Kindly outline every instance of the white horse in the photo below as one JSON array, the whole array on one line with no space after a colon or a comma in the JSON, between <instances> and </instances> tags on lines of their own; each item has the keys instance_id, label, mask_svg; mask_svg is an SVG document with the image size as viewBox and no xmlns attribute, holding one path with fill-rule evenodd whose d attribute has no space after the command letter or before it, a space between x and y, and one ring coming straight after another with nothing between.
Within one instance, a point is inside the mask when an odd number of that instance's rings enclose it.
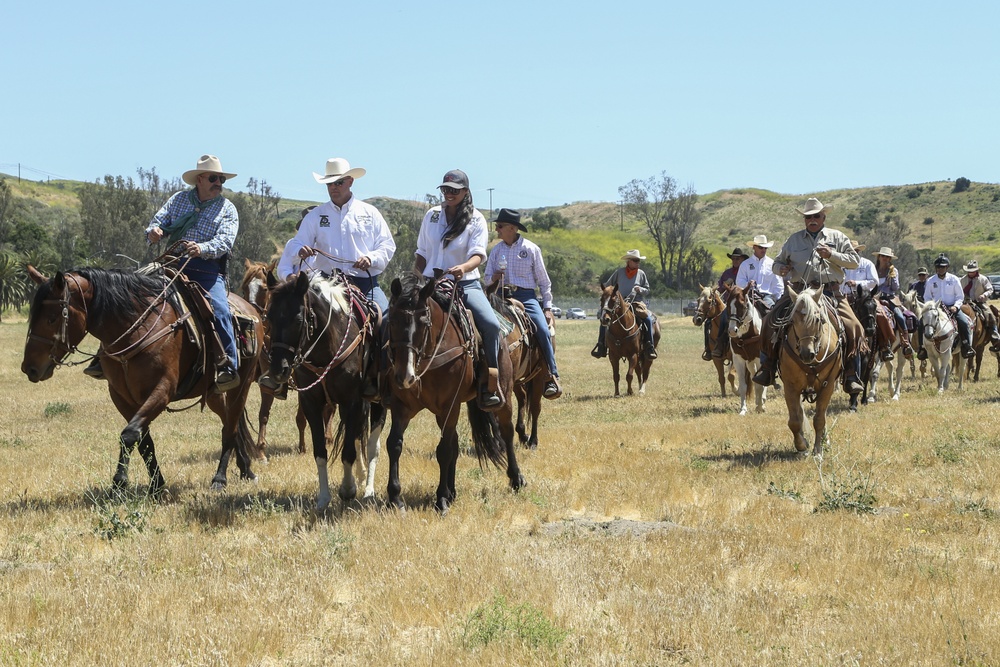
<instances>
[{"instance_id":1,"label":"white horse","mask_svg":"<svg viewBox=\"0 0 1000 667\"><path fill-rule=\"evenodd\" d=\"M899 401L901 392L901 385L907 360L902 356L900 339L898 337L891 349L895 359L888 361L877 360L871 373L870 385L868 397L868 403L877 403L877 384L883 368L887 369L888 379L888 388L892 401Z\"/></svg>"},{"instance_id":2,"label":"white horse","mask_svg":"<svg viewBox=\"0 0 1000 667\"><path fill-rule=\"evenodd\" d=\"M752 382L751 378L757 371L760 365L759 358L761 344L762 318L758 310L746 297L743 291L734 287L730 302L729 333L734 369L738 379L738 392L740 400L740 416L745 416L748 410L747 399L750 386L754 388L755 410L758 414L765 412L766 394L767 388Z\"/></svg>"},{"instance_id":3,"label":"white horse","mask_svg":"<svg viewBox=\"0 0 1000 667\"><path fill-rule=\"evenodd\" d=\"M938 300L932 300L919 305L918 319L923 330L923 346L927 353L932 370L938 381L938 394L948 388L953 362L953 353L958 333L957 328ZM956 362L959 381L959 389L963 389L964 359L958 353Z\"/></svg>"}]
</instances>

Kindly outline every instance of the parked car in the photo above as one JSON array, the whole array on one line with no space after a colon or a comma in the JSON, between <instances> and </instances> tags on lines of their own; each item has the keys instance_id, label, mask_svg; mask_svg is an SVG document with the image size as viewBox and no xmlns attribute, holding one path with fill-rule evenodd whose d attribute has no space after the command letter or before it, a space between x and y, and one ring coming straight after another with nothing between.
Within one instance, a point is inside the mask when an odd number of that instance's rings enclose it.
<instances>
[{"instance_id":1,"label":"parked car","mask_svg":"<svg viewBox=\"0 0 1000 667\"><path fill-rule=\"evenodd\" d=\"M1000 299L1000 275L989 275L987 276L993 287L993 293L990 298L996 299Z\"/></svg>"},{"instance_id":2,"label":"parked car","mask_svg":"<svg viewBox=\"0 0 1000 667\"><path fill-rule=\"evenodd\" d=\"M682 312L685 317L694 317L697 313L697 301L691 300L683 307Z\"/></svg>"},{"instance_id":3,"label":"parked car","mask_svg":"<svg viewBox=\"0 0 1000 667\"><path fill-rule=\"evenodd\" d=\"M553 305L550 310L554 318L561 318L563 314L562 309L558 307Z\"/></svg>"},{"instance_id":4,"label":"parked car","mask_svg":"<svg viewBox=\"0 0 1000 667\"><path fill-rule=\"evenodd\" d=\"M586 319L587 316L585 311L582 308L569 308L565 315L566 319Z\"/></svg>"}]
</instances>

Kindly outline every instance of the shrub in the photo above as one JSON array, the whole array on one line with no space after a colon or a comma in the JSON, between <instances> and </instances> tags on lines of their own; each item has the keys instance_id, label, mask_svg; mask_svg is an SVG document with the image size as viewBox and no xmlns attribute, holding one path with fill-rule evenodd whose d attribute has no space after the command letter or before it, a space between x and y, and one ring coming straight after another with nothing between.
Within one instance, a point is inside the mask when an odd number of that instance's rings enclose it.
<instances>
[{"instance_id":1,"label":"shrub","mask_svg":"<svg viewBox=\"0 0 1000 667\"><path fill-rule=\"evenodd\" d=\"M471 648L509 639L515 639L533 648L555 649L566 639L568 632L552 624L541 611L526 603L512 607L503 595L496 595L491 602L476 609L466 621L463 634L463 644Z\"/></svg>"},{"instance_id":2,"label":"shrub","mask_svg":"<svg viewBox=\"0 0 1000 667\"><path fill-rule=\"evenodd\" d=\"M964 177L960 177L955 181L953 189L953 193L957 193L964 192L970 189L971 183L969 179Z\"/></svg>"}]
</instances>

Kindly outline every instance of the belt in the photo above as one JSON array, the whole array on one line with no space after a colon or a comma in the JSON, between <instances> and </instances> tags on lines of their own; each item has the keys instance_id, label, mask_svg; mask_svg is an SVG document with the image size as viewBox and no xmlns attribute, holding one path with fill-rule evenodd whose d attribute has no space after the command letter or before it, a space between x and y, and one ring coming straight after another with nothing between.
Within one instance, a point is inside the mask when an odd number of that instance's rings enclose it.
<instances>
[{"instance_id":1,"label":"belt","mask_svg":"<svg viewBox=\"0 0 1000 667\"><path fill-rule=\"evenodd\" d=\"M827 289L839 289L843 283L840 281L831 281L824 283L820 283L817 281L810 281L810 287L814 288L821 285ZM802 281L795 281L788 284L797 291L801 291L807 285Z\"/></svg>"},{"instance_id":2,"label":"belt","mask_svg":"<svg viewBox=\"0 0 1000 667\"><path fill-rule=\"evenodd\" d=\"M533 293L535 292L535 288L522 287L516 285L508 284L508 289L518 291L520 290L529 291Z\"/></svg>"}]
</instances>

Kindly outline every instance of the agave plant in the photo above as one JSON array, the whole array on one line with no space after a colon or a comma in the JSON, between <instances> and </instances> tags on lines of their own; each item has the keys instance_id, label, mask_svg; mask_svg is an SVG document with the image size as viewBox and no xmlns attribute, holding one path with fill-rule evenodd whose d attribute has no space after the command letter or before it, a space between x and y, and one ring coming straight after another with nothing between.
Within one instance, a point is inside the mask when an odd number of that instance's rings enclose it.
<instances>
[{"instance_id":1,"label":"agave plant","mask_svg":"<svg viewBox=\"0 0 1000 667\"><path fill-rule=\"evenodd\" d=\"M19 308L26 302L28 293L28 284L25 271L19 258L12 252L5 250L0 252L0 321L2 321L2 311L14 308Z\"/></svg>"}]
</instances>

